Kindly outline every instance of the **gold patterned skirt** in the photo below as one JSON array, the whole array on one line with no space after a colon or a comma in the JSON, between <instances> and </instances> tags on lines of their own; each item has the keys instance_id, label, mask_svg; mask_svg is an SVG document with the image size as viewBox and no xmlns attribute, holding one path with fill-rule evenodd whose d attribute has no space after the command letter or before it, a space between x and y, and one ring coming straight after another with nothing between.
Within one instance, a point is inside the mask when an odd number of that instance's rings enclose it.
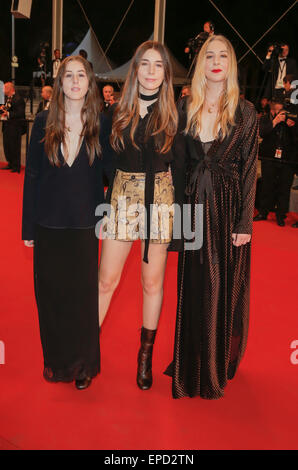
<instances>
[{"instance_id":1,"label":"gold patterned skirt","mask_svg":"<svg viewBox=\"0 0 298 470\"><path fill-rule=\"evenodd\" d=\"M132 241L140 239L142 240L146 239L146 224L147 220L144 197L145 193L145 173L131 173L117 170L114 180L110 203L111 211L108 218L106 215L102 224L102 238L113 239L123 241ZM154 193L150 230L150 242L155 243L168 243L172 240L173 226L174 202L174 190L169 172L160 172L155 174Z\"/></svg>"}]
</instances>

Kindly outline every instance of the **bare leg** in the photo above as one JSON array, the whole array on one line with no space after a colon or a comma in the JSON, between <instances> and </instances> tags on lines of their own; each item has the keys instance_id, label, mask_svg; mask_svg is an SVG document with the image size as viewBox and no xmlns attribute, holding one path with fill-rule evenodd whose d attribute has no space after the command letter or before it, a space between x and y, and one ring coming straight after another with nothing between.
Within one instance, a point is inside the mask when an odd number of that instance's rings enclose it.
<instances>
[{"instance_id":1,"label":"bare leg","mask_svg":"<svg viewBox=\"0 0 298 470\"><path fill-rule=\"evenodd\" d=\"M154 244L150 243L148 256L149 260L149 263L142 262L142 274L143 296L143 326L148 329L153 330L157 329L163 300L163 285L167 259L167 252L168 244ZM144 242L142 242L142 255L144 250Z\"/></svg>"},{"instance_id":2,"label":"bare leg","mask_svg":"<svg viewBox=\"0 0 298 470\"><path fill-rule=\"evenodd\" d=\"M148 252L149 264L142 262L143 307L143 325L141 333L141 345L138 353L137 382L138 387L142 390L147 390L151 388L153 380L152 371L152 361L153 347L161 310L163 298L163 287L164 277L167 259L167 244L153 244L151 243L149 247L149 254ZM144 241L142 244L142 255L144 251Z\"/></svg>"},{"instance_id":3,"label":"bare leg","mask_svg":"<svg viewBox=\"0 0 298 470\"><path fill-rule=\"evenodd\" d=\"M111 299L114 292L120 281L122 271L133 242L104 239L102 242L101 256L100 260L99 275L99 323L102 325L110 304Z\"/></svg>"}]
</instances>

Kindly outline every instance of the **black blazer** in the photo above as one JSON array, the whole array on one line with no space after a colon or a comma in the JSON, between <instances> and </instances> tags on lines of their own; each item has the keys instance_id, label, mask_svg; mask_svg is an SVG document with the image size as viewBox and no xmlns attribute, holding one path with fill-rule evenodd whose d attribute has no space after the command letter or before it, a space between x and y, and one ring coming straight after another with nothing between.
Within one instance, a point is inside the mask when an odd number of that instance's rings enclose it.
<instances>
[{"instance_id":1,"label":"black blazer","mask_svg":"<svg viewBox=\"0 0 298 470\"><path fill-rule=\"evenodd\" d=\"M109 140L109 133L104 114L101 117L100 142L102 149L102 158L96 156L92 165L90 166L86 151L86 145L83 141L78 155L71 168L67 167L60 151L59 155L61 166L57 168L50 163L45 151L44 144L45 129L48 111L43 111L37 115L32 129L28 154L26 163L24 187L23 206L22 239L32 241L35 237L35 229L37 224L55 228L77 227L93 227L99 219L95 215L95 208L104 202L104 188L102 178L104 172L110 181L112 177L113 167L113 161L109 152L106 148Z\"/></svg>"},{"instance_id":2,"label":"black blazer","mask_svg":"<svg viewBox=\"0 0 298 470\"><path fill-rule=\"evenodd\" d=\"M25 117L25 102L23 98L17 93L15 93L15 94L12 98L11 105L8 111L9 111L9 118L5 121L3 121L3 124L2 129L4 133L6 129L13 127L18 128L19 128L23 125Z\"/></svg>"},{"instance_id":3,"label":"black blazer","mask_svg":"<svg viewBox=\"0 0 298 470\"><path fill-rule=\"evenodd\" d=\"M40 101L36 114L36 115L41 112L44 111L46 106L48 102L48 100L43 100L41 101Z\"/></svg>"}]
</instances>

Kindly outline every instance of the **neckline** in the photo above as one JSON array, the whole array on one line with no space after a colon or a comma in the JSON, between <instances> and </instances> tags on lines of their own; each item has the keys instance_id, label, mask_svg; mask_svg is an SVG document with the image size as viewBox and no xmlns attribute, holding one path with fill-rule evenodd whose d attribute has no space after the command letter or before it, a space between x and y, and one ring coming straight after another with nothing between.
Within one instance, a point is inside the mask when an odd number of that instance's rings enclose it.
<instances>
[{"instance_id":1,"label":"neckline","mask_svg":"<svg viewBox=\"0 0 298 470\"><path fill-rule=\"evenodd\" d=\"M68 162L65 158L62 149L62 142L59 147L60 149L61 154L65 164L66 164L68 168L72 168L79 156L81 152L84 140L85 140L85 137L82 138L81 144L77 153L70 166Z\"/></svg>"},{"instance_id":2,"label":"neckline","mask_svg":"<svg viewBox=\"0 0 298 470\"><path fill-rule=\"evenodd\" d=\"M157 102L157 99L155 102L148 106L147 107L147 113L142 117L139 113L139 116L141 120L145 119L147 115L148 116L151 113L154 107Z\"/></svg>"}]
</instances>

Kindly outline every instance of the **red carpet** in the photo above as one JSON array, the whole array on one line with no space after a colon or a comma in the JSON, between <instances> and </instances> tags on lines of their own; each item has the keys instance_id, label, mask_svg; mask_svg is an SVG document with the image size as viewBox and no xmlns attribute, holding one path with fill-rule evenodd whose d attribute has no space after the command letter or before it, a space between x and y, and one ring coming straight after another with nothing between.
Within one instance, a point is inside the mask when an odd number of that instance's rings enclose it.
<instances>
[{"instance_id":1,"label":"red carpet","mask_svg":"<svg viewBox=\"0 0 298 470\"><path fill-rule=\"evenodd\" d=\"M49 384L42 378L42 356L33 287L32 268L32 250L24 247L21 238L21 202L24 170L20 175L1 170L0 180L1 230L0 234L1 256L1 291L0 340L5 344L5 364L0 365L0 449L269 449L297 449L298 395L298 366L291 363L291 342L298 339L298 230L289 226L295 219L294 215L287 219L287 227L277 227L273 214L271 221L254 223L250 332L246 355L234 380L228 384L224 398L214 401L207 401L200 398L173 400L171 396L171 380L162 373L172 357L175 319L176 289L176 254L169 255L165 287L165 300L156 342L154 361L154 383L151 391L141 392L135 384L136 360L141 322L141 299L139 245L134 247L124 272L121 284L114 299L101 334L102 372L86 391L77 391L73 384Z\"/></svg>"}]
</instances>

